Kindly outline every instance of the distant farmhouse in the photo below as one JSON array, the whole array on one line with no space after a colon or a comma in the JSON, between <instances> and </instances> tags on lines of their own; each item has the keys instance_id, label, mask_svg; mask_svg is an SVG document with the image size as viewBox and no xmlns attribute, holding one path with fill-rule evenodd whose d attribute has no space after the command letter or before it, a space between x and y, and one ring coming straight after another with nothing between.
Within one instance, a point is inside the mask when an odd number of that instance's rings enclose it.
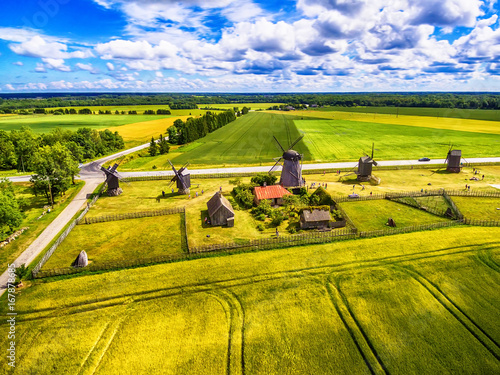
<instances>
[{"instance_id":1,"label":"distant farmhouse","mask_svg":"<svg viewBox=\"0 0 500 375\"><path fill-rule=\"evenodd\" d=\"M286 195L291 195L291 193L281 185L273 185L269 186L259 186L254 188L254 201L257 206L262 200L269 200L270 204L274 206L279 205L283 205L283 197Z\"/></svg>"},{"instance_id":2,"label":"distant farmhouse","mask_svg":"<svg viewBox=\"0 0 500 375\"><path fill-rule=\"evenodd\" d=\"M234 227L234 211L232 206L230 202L223 196L221 192L217 192L207 203L208 213L210 220L211 225L218 226L222 226L226 225L229 227Z\"/></svg>"},{"instance_id":3,"label":"distant farmhouse","mask_svg":"<svg viewBox=\"0 0 500 375\"><path fill-rule=\"evenodd\" d=\"M329 227L331 218L328 210L323 210L315 209L311 210L304 209L300 217L300 229L324 229Z\"/></svg>"}]
</instances>

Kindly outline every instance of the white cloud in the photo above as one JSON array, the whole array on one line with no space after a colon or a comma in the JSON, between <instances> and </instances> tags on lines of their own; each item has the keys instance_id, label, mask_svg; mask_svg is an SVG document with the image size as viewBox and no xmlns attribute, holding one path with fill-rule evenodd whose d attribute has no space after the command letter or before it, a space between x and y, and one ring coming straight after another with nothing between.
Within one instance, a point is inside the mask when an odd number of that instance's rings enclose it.
<instances>
[{"instance_id":1,"label":"white cloud","mask_svg":"<svg viewBox=\"0 0 500 375\"><path fill-rule=\"evenodd\" d=\"M70 72L71 68L63 63L65 63L66 62L62 59L47 58L43 58L42 61L47 64L46 65L47 68L56 70L64 72Z\"/></svg>"},{"instance_id":2,"label":"white cloud","mask_svg":"<svg viewBox=\"0 0 500 375\"><path fill-rule=\"evenodd\" d=\"M23 66L24 65L23 62L19 61L15 62L14 62L11 64L18 66Z\"/></svg>"},{"instance_id":3,"label":"white cloud","mask_svg":"<svg viewBox=\"0 0 500 375\"><path fill-rule=\"evenodd\" d=\"M70 58L87 58L93 56L90 50L87 49L68 52L68 48L67 45L59 42L47 42L42 36L37 35L19 44L10 44L9 47L12 51L19 55L34 57L45 58L65 59Z\"/></svg>"},{"instance_id":4,"label":"white cloud","mask_svg":"<svg viewBox=\"0 0 500 375\"><path fill-rule=\"evenodd\" d=\"M177 47L166 41L161 41L158 45L153 46L147 41L114 40L107 43L101 43L96 46L95 49L100 56L104 59L159 59L171 57L175 55L177 50Z\"/></svg>"},{"instance_id":5,"label":"white cloud","mask_svg":"<svg viewBox=\"0 0 500 375\"><path fill-rule=\"evenodd\" d=\"M90 63L88 64L78 63L74 65L76 66L76 67L82 70L88 71L92 71L93 69L92 63L91 65Z\"/></svg>"},{"instance_id":6,"label":"white cloud","mask_svg":"<svg viewBox=\"0 0 500 375\"><path fill-rule=\"evenodd\" d=\"M12 84L6 84L4 85L6 89L13 91L15 90L15 89Z\"/></svg>"},{"instance_id":7,"label":"white cloud","mask_svg":"<svg viewBox=\"0 0 500 375\"><path fill-rule=\"evenodd\" d=\"M41 73L45 73L47 72L44 64L40 63L37 63L35 70L35 72Z\"/></svg>"},{"instance_id":8,"label":"white cloud","mask_svg":"<svg viewBox=\"0 0 500 375\"><path fill-rule=\"evenodd\" d=\"M107 68L109 71L113 71L115 70L115 66L110 62L107 62L106 64Z\"/></svg>"}]
</instances>

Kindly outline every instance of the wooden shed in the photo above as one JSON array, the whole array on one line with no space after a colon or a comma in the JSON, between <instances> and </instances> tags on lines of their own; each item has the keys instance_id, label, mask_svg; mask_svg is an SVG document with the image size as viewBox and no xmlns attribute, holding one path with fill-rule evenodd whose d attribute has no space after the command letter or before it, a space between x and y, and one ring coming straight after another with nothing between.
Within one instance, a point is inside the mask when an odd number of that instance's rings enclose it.
<instances>
[{"instance_id":1,"label":"wooden shed","mask_svg":"<svg viewBox=\"0 0 500 375\"><path fill-rule=\"evenodd\" d=\"M228 200L223 196L221 192L217 192L207 203L208 213L210 220L211 225L217 226L221 226L226 225L230 227L234 227L234 211L232 206Z\"/></svg>"},{"instance_id":2,"label":"wooden shed","mask_svg":"<svg viewBox=\"0 0 500 375\"><path fill-rule=\"evenodd\" d=\"M329 227L331 218L328 210L322 210L316 209L310 210L304 209L300 217L300 225L301 229L321 229Z\"/></svg>"},{"instance_id":3,"label":"wooden shed","mask_svg":"<svg viewBox=\"0 0 500 375\"><path fill-rule=\"evenodd\" d=\"M293 195L286 189L280 185L273 185L269 186L259 186L254 188L254 201L257 206L260 202L260 201L264 199L269 200L270 204L274 206L277 205L283 205L283 196L288 195Z\"/></svg>"}]
</instances>

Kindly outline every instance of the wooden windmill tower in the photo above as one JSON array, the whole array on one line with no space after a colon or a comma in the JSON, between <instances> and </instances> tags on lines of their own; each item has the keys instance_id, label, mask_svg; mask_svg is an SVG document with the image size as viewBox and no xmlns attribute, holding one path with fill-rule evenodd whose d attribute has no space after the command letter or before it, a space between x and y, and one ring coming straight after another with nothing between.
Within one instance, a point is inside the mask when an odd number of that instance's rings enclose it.
<instances>
[{"instance_id":1,"label":"wooden windmill tower","mask_svg":"<svg viewBox=\"0 0 500 375\"><path fill-rule=\"evenodd\" d=\"M373 165L378 166L377 162L373 159L374 153L374 144L372 144L372 150L371 157L367 155L364 156L359 159L357 169L356 175L357 173L357 180L364 182L370 181L372 179L378 180L372 173Z\"/></svg>"},{"instance_id":2,"label":"wooden windmill tower","mask_svg":"<svg viewBox=\"0 0 500 375\"><path fill-rule=\"evenodd\" d=\"M276 143L279 147L283 153L281 157L274 159L276 162L269 172L271 173L281 161L283 158L282 170L279 184L286 188L291 187L300 187L304 185L304 181L302 177L302 162L303 156L296 151L291 148L298 143L305 135L302 135L290 145L287 150L284 149L274 135L273 137Z\"/></svg>"},{"instance_id":3,"label":"wooden windmill tower","mask_svg":"<svg viewBox=\"0 0 500 375\"><path fill-rule=\"evenodd\" d=\"M171 166L175 176L171 179L171 183L175 182L178 189L178 194L189 194L190 190L191 183L190 178L190 174L187 167L190 163L186 163L183 167L178 170L176 170L174 166L170 160L168 160Z\"/></svg>"},{"instance_id":4,"label":"wooden windmill tower","mask_svg":"<svg viewBox=\"0 0 500 375\"><path fill-rule=\"evenodd\" d=\"M452 150L453 145L451 145L448 151L447 158L446 156L445 164L447 164L447 171L450 172L455 173L459 173L461 170L461 161L462 157L461 154L461 150Z\"/></svg>"},{"instance_id":5,"label":"wooden windmill tower","mask_svg":"<svg viewBox=\"0 0 500 375\"><path fill-rule=\"evenodd\" d=\"M118 164L115 163L112 167L110 166L109 168L105 168L101 166L101 170L105 173L106 177L105 185L106 183L107 185L107 194L110 196L116 196L120 195L123 191L119 186L119 181L121 177L117 172L117 170Z\"/></svg>"}]
</instances>

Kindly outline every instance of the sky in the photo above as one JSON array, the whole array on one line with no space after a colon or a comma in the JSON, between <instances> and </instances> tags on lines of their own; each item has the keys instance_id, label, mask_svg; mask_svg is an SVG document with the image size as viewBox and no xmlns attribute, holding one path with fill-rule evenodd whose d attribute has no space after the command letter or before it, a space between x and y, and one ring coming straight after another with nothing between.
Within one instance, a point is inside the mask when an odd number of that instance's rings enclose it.
<instances>
[{"instance_id":1,"label":"sky","mask_svg":"<svg viewBox=\"0 0 500 375\"><path fill-rule=\"evenodd\" d=\"M498 0L190 0L183 1L158 0L2 0L0 7L0 93L35 92L329 92L440 91L500 92L500 37Z\"/></svg>"}]
</instances>

